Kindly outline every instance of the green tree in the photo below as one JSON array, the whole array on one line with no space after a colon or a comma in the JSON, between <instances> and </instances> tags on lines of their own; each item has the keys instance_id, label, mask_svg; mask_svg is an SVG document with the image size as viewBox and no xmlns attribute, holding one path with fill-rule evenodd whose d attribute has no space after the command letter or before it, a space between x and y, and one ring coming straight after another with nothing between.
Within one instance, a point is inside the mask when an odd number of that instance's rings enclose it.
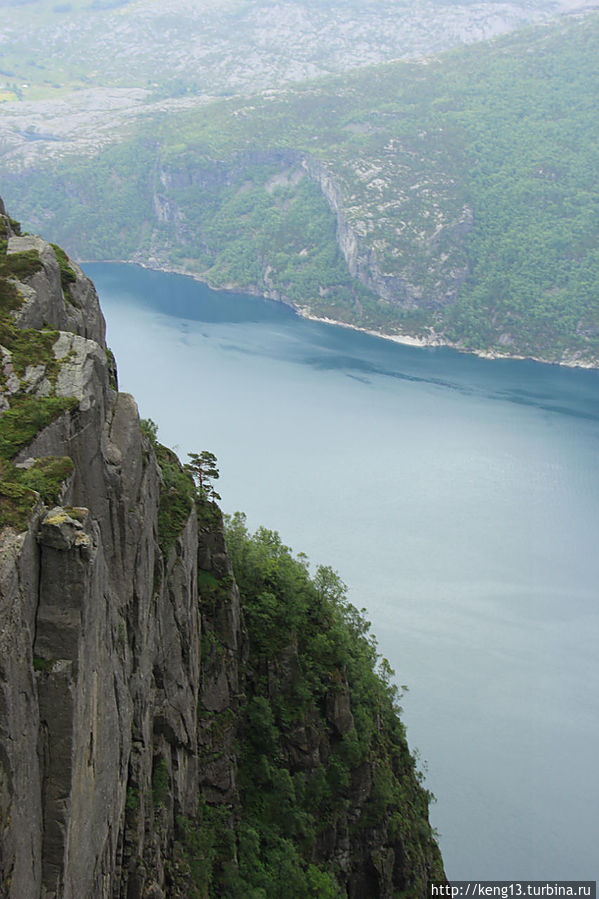
<instances>
[{"instance_id":1,"label":"green tree","mask_svg":"<svg viewBox=\"0 0 599 899\"><path fill-rule=\"evenodd\" d=\"M217 462L216 456L211 452L204 450L199 454L193 453L189 453L190 462L184 466L185 470L190 473L197 487L200 499L211 501L221 500L220 495L216 492L213 486L212 481L219 478L219 471L216 464Z\"/></svg>"},{"instance_id":2,"label":"green tree","mask_svg":"<svg viewBox=\"0 0 599 899\"><path fill-rule=\"evenodd\" d=\"M140 419L140 428L142 432L150 441L155 448L157 440L158 425L151 419Z\"/></svg>"}]
</instances>

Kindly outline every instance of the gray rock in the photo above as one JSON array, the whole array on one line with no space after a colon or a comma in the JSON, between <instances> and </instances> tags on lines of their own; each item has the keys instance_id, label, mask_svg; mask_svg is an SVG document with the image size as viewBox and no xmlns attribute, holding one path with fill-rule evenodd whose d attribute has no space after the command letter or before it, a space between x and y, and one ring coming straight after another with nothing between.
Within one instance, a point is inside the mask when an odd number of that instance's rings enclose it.
<instances>
[{"instance_id":1,"label":"gray rock","mask_svg":"<svg viewBox=\"0 0 599 899\"><path fill-rule=\"evenodd\" d=\"M57 330L70 331L83 337L96 341L101 347L105 348L105 323L93 285L75 262L69 259L68 264L77 277L66 296L62 290L59 265L53 247L38 236L10 236L6 250L10 254L33 250L39 253L42 263L42 270L36 273L24 283L18 283L18 288L25 301L22 307L14 315L16 323L21 327L41 329L45 324Z\"/></svg>"},{"instance_id":2,"label":"gray rock","mask_svg":"<svg viewBox=\"0 0 599 899\"><path fill-rule=\"evenodd\" d=\"M79 402L81 411L87 411L96 401L98 391L94 376L96 369L106 369L106 358L103 349L94 341L69 333L61 332L59 337L53 348L54 356L61 363L55 386L55 392L56 396L75 397Z\"/></svg>"},{"instance_id":3,"label":"gray rock","mask_svg":"<svg viewBox=\"0 0 599 899\"><path fill-rule=\"evenodd\" d=\"M326 712L327 718L340 736L342 736L355 728L354 719L351 710L349 688L346 682L338 687L330 689L326 696Z\"/></svg>"},{"instance_id":4,"label":"gray rock","mask_svg":"<svg viewBox=\"0 0 599 899\"><path fill-rule=\"evenodd\" d=\"M85 533L83 525L80 521L72 517L62 507L55 507L45 514L40 523L40 530L38 536L39 543L46 547L65 551L75 547L81 550L90 550L91 542L89 535Z\"/></svg>"}]
</instances>

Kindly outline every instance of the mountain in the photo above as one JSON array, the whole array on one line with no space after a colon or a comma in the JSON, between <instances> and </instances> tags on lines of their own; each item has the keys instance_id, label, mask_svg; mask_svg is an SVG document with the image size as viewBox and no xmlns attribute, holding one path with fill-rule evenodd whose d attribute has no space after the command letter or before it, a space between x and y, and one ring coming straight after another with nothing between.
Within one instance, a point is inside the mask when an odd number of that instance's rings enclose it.
<instances>
[{"instance_id":1,"label":"mountain","mask_svg":"<svg viewBox=\"0 0 599 899\"><path fill-rule=\"evenodd\" d=\"M48 0L2 1L0 102L64 101L63 110L72 105L73 93L84 90L89 119L99 120L103 110L157 100L246 94L364 65L396 59L430 55L457 44L473 42L592 5L592 0L443 0L323 0L170 0L168 10L148 0L70 0L61 4ZM37 107L33 114L44 116L52 112L52 102L47 110Z\"/></svg>"},{"instance_id":2,"label":"mountain","mask_svg":"<svg viewBox=\"0 0 599 899\"><path fill-rule=\"evenodd\" d=\"M133 397L119 392L115 362L105 343L104 322L93 285L59 247L21 232L2 205L0 209L0 750L0 896L13 898L58 897L327 897L425 896L428 879L444 879L442 860L427 818L429 799L407 745L388 664L380 661L367 623L348 602L339 576L324 567L311 576L304 558L294 557L275 532L262 529L250 536L240 515L225 523L207 488L156 437L156 425L140 421Z\"/></svg>"},{"instance_id":3,"label":"mountain","mask_svg":"<svg viewBox=\"0 0 599 899\"><path fill-rule=\"evenodd\" d=\"M594 184L599 142L596 98L599 52L599 17L596 12L564 18L424 60L363 67L335 76L212 102L193 93L179 105L142 106L123 123L117 110L88 132L63 130L86 117L65 106L58 108L48 131L25 114L5 127L1 165L5 194L25 212L28 226L53 237L78 258L128 261L193 274L215 287L263 294L292 304L303 313L426 343L443 343L488 355L526 356L563 364L595 366L599 363L599 262L597 239L598 201Z\"/></svg>"}]
</instances>

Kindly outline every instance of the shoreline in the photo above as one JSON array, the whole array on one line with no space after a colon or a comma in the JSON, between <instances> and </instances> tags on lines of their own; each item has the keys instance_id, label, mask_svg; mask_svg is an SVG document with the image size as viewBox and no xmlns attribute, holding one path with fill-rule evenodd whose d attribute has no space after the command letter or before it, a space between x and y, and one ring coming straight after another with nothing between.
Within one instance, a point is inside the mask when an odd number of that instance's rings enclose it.
<instances>
[{"instance_id":1,"label":"shoreline","mask_svg":"<svg viewBox=\"0 0 599 899\"><path fill-rule=\"evenodd\" d=\"M552 361L539 357L502 353L491 350L481 350L465 348L444 338L439 335L433 334L429 337L417 337L404 334L390 334L372 329L366 328L324 317L317 316L296 306L292 306L302 318L346 328L394 342L399 344L421 348L447 348L465 354L472 355L491 361L507 360L518 361L531 361L549 365L557 365L568 368L578 368L590 370L599 370L599 360L593 363L579 360L565 361Z\"/></svg>"},{"instance_id":2,"label":"shoreline","mask_svg":"<svg viewBox=\"0 0 599 899\"><path fill-rule=\"evenodd\" d=\"M402 345L420 348L447 348L464 354L473 355L489 361L509 360L516 361L531 361L547 365L556 365L566 368L592 370L599 370L599 359L592 362L574 359L570 360L564 359L557 361L530 355L503 353L492 350L480 350L466 348L433 333L428 337L418 337L406 334L391 334L322 316L314 315L308 306L302 307L277 295L251 288L242 288L233 284L228 284L221 287L213 287L199 274L159 264L155 265L137 260L94 260L86 259L77 263L118 264L137 265L147 270L179 275L190 278L216 292L245 294L281 303L294 310L298 316L307 320L323 323L352 330Z\"/></svg>"}]
</instances>

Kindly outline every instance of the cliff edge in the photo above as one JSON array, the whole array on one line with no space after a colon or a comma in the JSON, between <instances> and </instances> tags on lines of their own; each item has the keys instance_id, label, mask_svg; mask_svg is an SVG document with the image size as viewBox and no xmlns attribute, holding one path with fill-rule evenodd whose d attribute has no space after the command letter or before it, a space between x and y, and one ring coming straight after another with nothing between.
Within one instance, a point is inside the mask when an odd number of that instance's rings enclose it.
<instances>
[{"instance_id":1,"label":"cliff edge","mask_svg":"<svg viewBox=\"0 0 599 899\"><path fill-rule=\"evenodd\" d=\"M420 783L387 684L376 677L359 625L351 638L351 610L336 588L314 581L268 531L252 539L237 518L230 532L237 560L234 572L219 508L204 498L178 460L140 422L134 398L118 391L116 365L106 345L104 322L93 285L61 249L21 232L0 203L0 894L13 899L104 897L130 899L194 896L364 896L425 895L428 878L443 878L442 861L427 819L428 795ZM367 717L359 703L362 680L370 684L376 707ZM340 634L350 648L340 656L334 636Z\"/></svg>"}]
</instances>

